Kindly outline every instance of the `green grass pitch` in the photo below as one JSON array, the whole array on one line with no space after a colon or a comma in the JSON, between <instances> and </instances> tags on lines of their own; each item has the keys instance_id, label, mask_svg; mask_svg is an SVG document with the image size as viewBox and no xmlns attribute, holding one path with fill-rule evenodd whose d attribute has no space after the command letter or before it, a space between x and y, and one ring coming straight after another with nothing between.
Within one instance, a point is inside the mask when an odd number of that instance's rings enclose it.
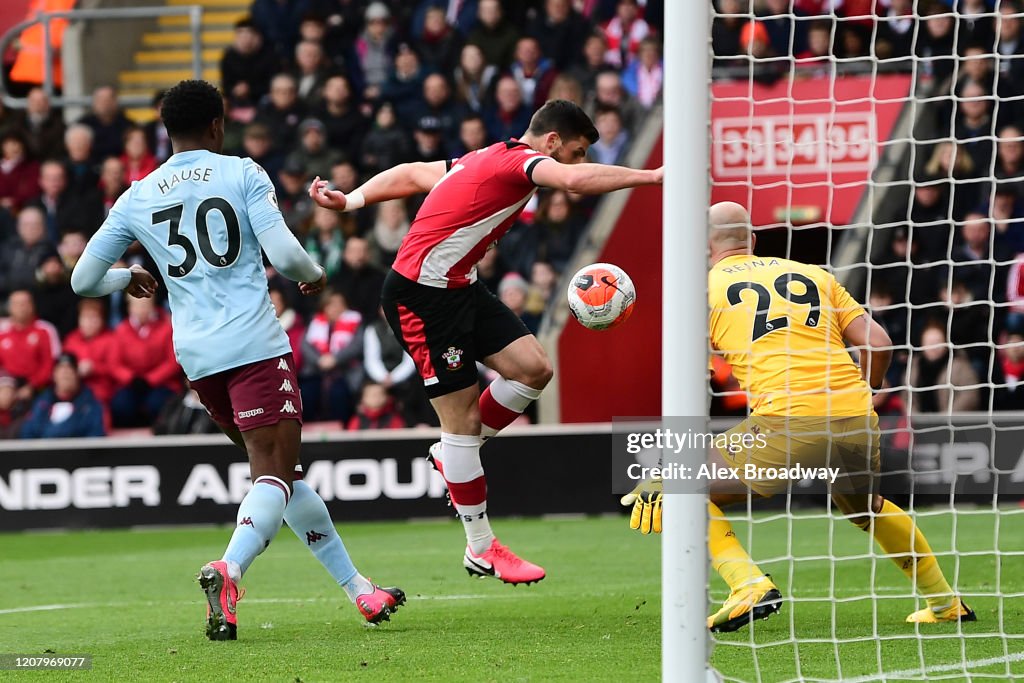
<instances>
[{"instance_id":1,"label":"green grass pitch","mask_svg":"<svg viewBox=\"0 0 1024 683\"><path fill-rule=\"evenodd\" d=\"M494 520L498 533L511 547L546 566L548 578L536 586L516 588L467 576L461 566L462 532L456 521L342 524L342 534L361 571L379 581L403 586L410 599L389 625L369 629L315 560L286 528L246 576L247 597L240 603L240 640L232 643L207 643L202 630L203 604L193 577L201 563L221 554L229 529L202 528L0 535L0 652L92 654L92 672L0 672L0 680L206 681L211 680L308 681L595 681L658 680L660 676L659 540L628 531L624 517L577 520ZM725 676L743 681L824 680L877 680L879 672L898 672L893 680L930 679L1008 680L1024 673L1024 610L1019 596L1024 592L1024 517L1008 509L1001 517L997 546L994 513L927 515L919 521L939 554L958 549L958 559L944 554L942 564L957 580L979 615L978 623L922 629L924 641L902 619L915 607L902 574L887 559L866 557L866 536L843 520L758 514L752 539L747 522L736 522L736 531L788 596L798 598L770 620L718 639L712 661ZM714 576L711 597L722 600L725 586ZM831 564L826 558L830 545L847 558ZM868 600L873 581L878 600Z\"/></svg>"}]
</instances>

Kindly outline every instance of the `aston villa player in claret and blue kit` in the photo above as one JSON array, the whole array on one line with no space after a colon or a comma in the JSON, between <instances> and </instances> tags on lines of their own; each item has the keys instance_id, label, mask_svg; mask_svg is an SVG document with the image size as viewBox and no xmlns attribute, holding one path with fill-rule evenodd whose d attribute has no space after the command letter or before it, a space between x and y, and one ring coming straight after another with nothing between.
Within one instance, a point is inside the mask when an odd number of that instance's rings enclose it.
<instances>
[{"instance_id":1,"label":"aston villa player in claret and blue kit","mask_svg":"<svg viewBox=\"0 0 1024 683\"><path fill-rule=\"evenodd\" d=\"M441 440L431 448L430 457L447 482L451 499L465 528L467 543L462 564L471 575L491 576L511 584L532 583L546 577L542 568L517 556L494 536L487 515L486 484L479 452L483 441L514 421L537 398L552 376L551 364L538 341L513 312L477 281L476 264L489 247L507 232L539 186L586 194L599 194L625 188L662 183L662 169L644 170L584 162L588 147L599 139L591 119L573 102L552 99L535 113L525 134L448 161L402 164L377 175L346 196L316 178L309 193L320 206L346 211L395 198L429 192L399 250L382 291L382 306L389 324L414 360L441 423ZM477 361L501 375L481 394L477 386Z\"/></svg>"},{"instance_id":2,"label":"aston villa player in claret and blue kit","mask_svg":"<svg viewBox=\"0 0 1024 683\"><path fill-rule=\"evenodd\" d=\"M290 345L272 307L261 251L280 274L300 283L300 290L309 296L321 291L327 278L322 268L312 261L283 221L272 183L264 170L250 159L223 156L224 122L223 98L216 88L204 81L183 81L166 93L160 111L175 152L167 162L120 196L73 272L72 286L79 295L98 297L123 289L134 297L151 297L158 284L142 267L112 268L133 241L138 240L160 267L168 289L176 357L213 419L248 455L253 486L238 508L236 528L222 558L202 566L198 579L208 601L206 633L211 640L234 640L237 636L236 604L241 596L238 583L255 558L267 548L284 520L336 580L369 623L384 621L406 600L400 589L375 587L356 570L320 496L301 480L299 461L302 407Z\"/></svg>"}]
</instances>

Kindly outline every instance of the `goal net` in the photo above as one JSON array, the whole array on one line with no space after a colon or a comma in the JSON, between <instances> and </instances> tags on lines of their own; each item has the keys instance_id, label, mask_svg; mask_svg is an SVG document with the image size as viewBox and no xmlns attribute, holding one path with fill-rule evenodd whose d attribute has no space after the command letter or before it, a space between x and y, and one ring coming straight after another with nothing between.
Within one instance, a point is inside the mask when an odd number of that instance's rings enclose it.
<instances>
[{"instance_id":1,"label":"goal net","mask_svg":"<svg viewBox=\"0 0 1024 683\"><path fill-rule=\"evenodd\" d=\"M881 494L910 514L914 527L924 533L949 585L977 615L977 622L906 623L908 614L927 607L919 581L903 572L909 559L888 553L830 504L823 488L805 482L770 500L723 508L739 540L786 597L780 614L733 633L715 635L711 662L726 681L1010 680L1024 676L1024 334L1024 16L1020 0L714 0L712 7L711 173L712 201L736 201L748 209L757 232L757 253L824 266L883 325L893 343L893 358L882 389L872 399L882 423ZM712 416L742 415L749 409L725 368L717 368L711 388ZM730 593L724 582L711 571L708 603L714 612Z\"/></svg>"}]
</instances>

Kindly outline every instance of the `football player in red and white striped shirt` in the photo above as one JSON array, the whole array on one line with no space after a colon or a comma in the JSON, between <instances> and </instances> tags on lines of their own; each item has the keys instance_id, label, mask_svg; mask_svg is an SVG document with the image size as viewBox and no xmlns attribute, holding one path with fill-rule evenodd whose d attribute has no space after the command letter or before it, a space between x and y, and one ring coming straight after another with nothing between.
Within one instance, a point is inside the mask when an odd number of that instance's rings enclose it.
<instances>
[{"instance_id":1,"label":"football player in red and white striped shirt","mask_svg":"<svg viewBox=\"0 0 1024 683\"><path fill-rule=\"evenodd\" d=\"M517 557L494 537L486 513L486 485L479 452L482 442L509 424L537 399L553 374L543 348L519 318L477 280L476 265L487 249L507 232L539 186L585 194L600 194L614 190L662 183L662 169L644 170L584 162L588 147L599 138L591 119L572 101L554 100L539 108L522 138L500 142L454 160L402 164L376 175L347 196L316 178L309 192L318 205L343 211L424 192L429 192L400 248L382 291L382 306L392 329L414 360L442 426L441 440L430 452L448 485L451 499L465 527L468 543L463 562L470 575L493 576L507 583L531 583L545 578L544 569ZM477 360L501 375L480 395L477 382Z\"/></svg>"}]
</instances>

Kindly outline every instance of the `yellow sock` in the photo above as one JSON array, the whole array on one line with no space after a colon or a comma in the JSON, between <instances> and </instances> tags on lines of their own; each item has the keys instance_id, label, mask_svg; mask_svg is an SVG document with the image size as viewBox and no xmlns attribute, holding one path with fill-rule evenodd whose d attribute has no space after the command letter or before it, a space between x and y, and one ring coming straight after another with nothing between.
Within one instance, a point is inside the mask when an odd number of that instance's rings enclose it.
<instances>
[{"instance_id":1,"label":"yellow sock","mask_svg":"<svg viewBox=\"0 0 1024 683\"><path fill-rule=\"evenodd\" d=\"M765 576L739 542L731 525L717 505L710 501L708 503L709 514L708 543L712 566L728 584L732 591L744 585L753 582Z\"/></svg>"},{"instance_id":2,"label":"yellow sock","mask_svg":"<svg viewBox=\"0 0 1024 683\"><path fill-rule=\"evenodd\" d=\"M924 534L917 528L909 514L886 499L878 516L874 518L874 537L879 546L888 554L895 556L891 558L912 582L916 576L918 590L925 596L929 607L935 608L947 606L953 601L953 591L943 574Z\"/></svg>"}]
</instances>

